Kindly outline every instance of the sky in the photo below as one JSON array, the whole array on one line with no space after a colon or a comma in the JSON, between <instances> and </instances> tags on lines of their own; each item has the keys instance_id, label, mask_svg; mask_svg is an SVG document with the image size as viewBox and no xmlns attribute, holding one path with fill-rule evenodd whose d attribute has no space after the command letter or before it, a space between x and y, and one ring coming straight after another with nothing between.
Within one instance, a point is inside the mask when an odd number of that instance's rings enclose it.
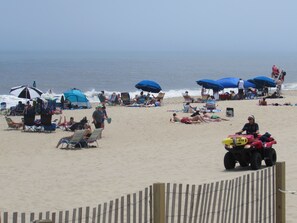
<instances>
[{"instance_id":1,"label":"sky","mask_svg":"<svg viewBox=\"0 0 297 223\"><path fill-rule=\"evenodd\" d=\"M16 51L20 50L29 51L55 50L120 51L282 51L297 52L297 30L296 26L297 18L297 0L277 0L250 0L246 1L232 0L150 0L76 0L0 0L0 51Z\"/></svg>"}]
</instances>

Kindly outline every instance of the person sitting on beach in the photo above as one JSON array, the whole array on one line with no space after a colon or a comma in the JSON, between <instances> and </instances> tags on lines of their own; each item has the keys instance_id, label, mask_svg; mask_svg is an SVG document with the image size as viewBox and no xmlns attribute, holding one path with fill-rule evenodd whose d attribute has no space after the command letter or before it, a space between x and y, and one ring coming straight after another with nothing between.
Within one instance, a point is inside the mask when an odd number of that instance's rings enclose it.
<instances>
[{"instance_id":1,"label":"person sitting on beach","mask_svg":"<svg viewBox=\"0 0 297 223\"><path fill-rule=\"evenodd\" d=\"M196 109L196 108L191 106L190 103L191 102L187 102L184 106L184 110L183 108L184 113L193 113Z\"/></svg>"},{"instance_id":2,"label":"person sitting on beach","mask_svg":"<svg viewBox=\"0 0 297 223\"><path fill-rule=\"evenodd\" d=\"M190 95L189 97L188 91L184 91L186 92L182 94L184 98L185 102L194 102L194 97L193 99Z\"/></svg>"},{"instance_id":3,"label":"person sitting on beach","mask_svg":"<svg viewBox=\"0 0 297 223\"><path fill-rule=\"evenodd\" d=\"M63 128L67 131L68 130L69 130L72 125L76 123L77 122L75 122L73 117L70 117L69 121L67 122L66 120L66 116L64 116L64 119L62 123L62 117L61 115L57 125L58 127Z\"/></svg>"},{"instance_id":4,"label":"person sitting on beach","mask_svg":"<svg viewBox=\"0 0 297 223\"><path fill-rule=\"evenodd\" d=\"M195 111L191 116L195 122L196 121L205 122L205 123L208 122L205 118L201 116L199 111Z\"/></svg>"},{"instance_id":5,"label":"person sitting on beach","mask_svg":"<svg viewBox=\"0 0 297 223\"><path fill-rule=\"evenodd\" d=\"M244 132L245 130L246 134L254 135L256 137L258 136L259 132L259 127L257 123L256 124L254 115L250 115L249 117L248 115L248 123L246 123L242 129L238 132L236 132L236 134L240 134Z\"/></svg>"},{"instance_id":6,"label":"person sitting on beach","mask_svg":"<svg viewBox=\"0 0 297 223\"><path fill-rule=\"evenodd\" d=\"M172 123L178 122L186 124L197 124L201 122L196 119L198 118L185 117L181 118L177 117L177 114L175 113L173 113L173 117L170 120L170 122L174 122Z\"/></svg>"},{"instance_id":7,"label":"person sitting on beach","mask_svg":"<svg viewBox=\"0 0 297 223\"><path fill-rule=\"evenodd\" d=\"M84 140L88 139L91 136L92 132L91 126L87 123L85 123L84 128L85 132L84 130ZM56 146L56 148L57 148L64 142L71 139L73 137L73 133L71 136L64 137L59 140Z\"/></svg>"},{"instance_id":8,"label":"person sitting on beach","mask_svg":"<svg viewBox=\"0 0 297 223\"><path fill-rule=\"evenodd\" d=\"M259 100L259 105L262 106L266 106L267 104L266 98L263 98Z\"/></svg>"},{"instance_id":9,"label":"person sitting on beach","mask_svg":"<svg viewBox=\"0 0 297 223\"><path fill-rule=\"evenodd\" d=\"M145 103L147 99L147 98L144 94L142 90L139 97L138 97L136 102L139 104L145 104Z\"/></svg>"}]
</instances>

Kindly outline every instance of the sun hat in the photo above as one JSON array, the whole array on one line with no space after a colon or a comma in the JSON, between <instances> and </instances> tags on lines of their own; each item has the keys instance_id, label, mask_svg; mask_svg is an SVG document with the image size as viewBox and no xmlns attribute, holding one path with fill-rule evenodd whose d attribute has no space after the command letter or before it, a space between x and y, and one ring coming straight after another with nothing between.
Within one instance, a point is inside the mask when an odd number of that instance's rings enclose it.
<instances>
[{"instance_id":1,"label":"sun hat","mask_svg":"<svg viewBox=\"0 0 297 223\"><path fill-rule=\"evenodd\" d=\"M100 104L96 107L96 109L101 108L103 108L103 106L104 105Z\"/></svg>"}]
</instances>

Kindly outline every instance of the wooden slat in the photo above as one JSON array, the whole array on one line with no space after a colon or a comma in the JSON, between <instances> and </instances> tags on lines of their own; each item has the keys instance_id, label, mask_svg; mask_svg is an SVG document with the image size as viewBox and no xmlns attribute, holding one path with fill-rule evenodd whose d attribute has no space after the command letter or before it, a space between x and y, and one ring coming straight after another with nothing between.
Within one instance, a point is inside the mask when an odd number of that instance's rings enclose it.
<instances>
[{"instance_id":1,"label":"wooden slat","mask_svg":"<svg viewBox=\"0 0 297 223\"><path fill-rule=\"evenodd\" d=\"M118 223L118 219L119 207L119 199L116 199L115 202L115 212L114 219L114 223Z\"/></svg>"},{"instance_id":2,"label":"wooden slat","mask_svg":"<svg viewBox=\"0 0 297 223\"><path fill-rule=\"evenodd\" d=\"M208 202L209 190L209 188L210 184L207 184L206 188L204 201L203 208L203 212L202 217L203 221L201 222L205 222L207 210L208 205L207 207Z\"/></svg>"},{"instance_id":3,"label":"wooden slat","mask_svg":"<svg viewBox=\"0 0 297 223\"><path fill-rule=\"evenodd\" d=\"M120 211L121 209L120 214L120 222L123 223L124 223L124 196L121 197Z\"/></svg>"},{"instance_id":4,"label":"wooden slat","mask_svg":"<svg viewBox=\"0 0 297 223\"><path fill-rule=\"evenodd\" d=\"M148 205L149 207L148 202L148 188L145 188L144 203L144 223L147 223L148 221Z\"/></svg>"},{"instance_id":5,"label":"wooden slat","mask_svg":"<svg viewBox=\"0 0 297 223\"><path fill-rule=\"evenodd\" d=\"M76 215L77 209L75 208L73 209L72 218L72 223L75 223L76 221Z\"/></svg>"},{"instance_id":6,"label":"wooden slat","mask_svg":"<svg viewBox=\"0 0 297 223\"><path fill-rule=\"evenodd\" d=\"M129 193L127 196L127 214L126 219L127 217L127 223L130 223L130 217L131 213L130 210L131 200L131 196Z\"/></svg>"},{"instance_id":7,"label":"wooden slat","mask_svg":"<svg viewBox=\"0 0 297 223\"><path fill-rule=\"evenodd\" d=\"M97 223L100 223L101 221L101 204L98 205L97 218Z\"/></svg>"},{"instance_id":8,"label":"wooden slat","mask_svg":"<svg viewBox=\"0 0 297 223\"><path fill-rule=\"evenodd\" d=\"M107 207L107 203L105 201L103 208L103 218L102 222L105 223L106 223Z\"/></svg>"},{"instance_id":9,"label":"wooden slat","mask_svg":"<svg viewBox=\"0 0 297 223\"><path fill-rule=\"evenodd\" d=\"M168 223L169 221L169 208L170 204L169 206L170 196L170 183L167 183L166 188L166 199L165 206L166 204L165 217L165 222Z\"/></svg>"},{"instance_id":10,"label":"wooden slat","mask_svg":"<svg viewBox=\"0 0 297 223\"><path fill-rule=\"evenodd\" d=\"M137 210L136 212L137 206L137 202L136 193L133 193L133 206L132 204L133 210L133 223L136 223L136 216Z\"/></svg>"},{"instance_id":11,"label":"wooden slat","mask_svg":"<svg viewBox=\"0 0 297 223\"><path fill-rule=\"evenodd\" d=\"M238 187L237 189L238 193L237 198L236 213L236 218L235 222L239 222L240 212L241 208L240 208L242 196L241 198L241 189L242 185L241 183L242 177L239 177L238 180Z\"/></svg>"},{"instance_id":12,"label":"wooden slat","mask_svg":"<svg viewBox=\"0 0 297 223\"><path fill-rule=\"evenodd\" d=\"M63 222L63 211L59 211L59 218L58 222L61 223Z\"/></svg>"},{"instance_id":13,"label":"wooden slat","mask_svg":"<svg viewBox=\"0 0 297 223\"><path fill-rule=\"evenodd\" d=\"M240 207L241 211L240 211L241 213L240 218L240 222L244 223L243 222L245 221L243 221L244 217L244 209L246 209L248 205L248 202L246 208L245 206L245 193L246 179L246 175L244 175L242 179L241 192L242 190L241 197L241 202Z\"/></svg>"},{"instance_id":14,"label":"wooden slat","mask_svg":"<svg viewBox=\"0 0 297 223\"><path fill-rule=\"evenodd\" d=\"M263 212L264 216L264 223L267 223L267 216L268 218L267 213L267 190L268 192L267 187L267 169L265 169L264 172L264 196L263 203L264 201L264 214Z\"/></svg>"},{"instance_id":15,"label":"wooden slat","mask_svg":"<svg viewBox=\"0 0 297 223\"><path fill-rule=\"evenodd\" d=\"M81 207L79 208L78 209L78 223L82 223L82 217L83 219L82 212L83 208Z\"/></svg>"},{"instance_id":16,"label":"wooden slat","mask_svg":"<svg viewBox=\"0 0 297 223\"><path fill-rule=\"evenodd\" d=\"M202 185L200 185L199 184L197 193L196 202L194 216L194 223L196 223L198 219L199 208L201 193L202 189Z\"/></svg>"},{"instance_id":17,"label":"wooden slat","mask_svg":"<svg viewBox=\"0 0 297 223\"><path fill-rule=\"evenodd\" d=\"M251 176L251 222L255 222L255 210L254 212L255 206L255 202L256 204L255 197L255 193L256 195L255 188L256 183L255 178L255 176L254 171Z\"/></svg>"},{"instance_id":18,"label":"wooden slat","mask_svg":"<svg viewBox=\"0 0 297 223\"><path fill-rule=\"evenodd\" d=\"M236 188L235 180L233 178L232 182L231 193L230 203L230 207L228 211L229 213L229 222L231 223L232 211L233 207L234 208L233 204L233 194L235 197L234 193L234 189ZM237 202L235 201L234 201L235 204Z\"/></svg>"},{"instance_id":19,"label":"wooden slat","mask_svg":"<svg viewBox=\"0 0 297 223\"><path fill-rule=\"evenodd\" d=\"M4 212L3 220L4 222L2 223L8 223L8 212Z\"/></svg>"},{"instance_id":20,"label":"wooden slat","mask_svg":"<svg viewBox=\"0 0 297 223\"><path fill-rule=\"evenodd\" d=\"M257 171L256 176L256 222L260 221L259 220L259 192L260 188L259 184L260 182L259 171Z\"/></svg>"},{"instance_id":21,"label":"wooden slat","mask_svg":"<svg viewBox=\"0 0 297 223\"><path fill-rule=\"evenodd\" d=\"M251 183L250 178L250 174L247 175L246 186L246 205L247 203L245 210L245 222L248 223L249 221L249 216L250 202L249 204L250 200L250 185Z\"/></svg>"},{"instance_id":22,"label":"wooden slat","mask_svg":"<svg viewBox=\"0 0 297 223\"><path fill-rule=\"evenodd\" d=\"M139 199L138 205L139 203L138 216L138 223L142 223L143 212L142 209L143 197L142 193L144 192L140 191L139 192L139 196L138 201Z\"/></svg>"},{"instance_id":23,"label":"wooden slat","mask_svg":"<svg viewBox=\"0 0 297 223\"><path fill-rule=\"evenodd\" d=\"M269 169L268 167L268 216L269 214L268 219L268 221L269 223L272 222L272 202L271 204L272 200L272 186L273 184L272 179L272 175L271 177L272 171L270 170L274 167L270 167Z\"/></svg>"},{"instance_id":24,"label":"wooden slat","mask_svg":"<svg viewBox=\"0 0 297 223\"><path fill-rule=\"evenodd\" d=\"M202 221L204 214L204 207L205 203L204 205L205 201L206 189L207 185L205 184L203 184L203 189L201 202L200 207L200 211L199 218L198 222L204 222Z\"/></svg>"},{"instance_id":25,"label":"wooden slat","mask_svg":"<svg viewBox=\"0 0 297 223\"><path fill-rule=\"evenodd\" d=\"M57 222L56 221L56 213L54 212L52 212L52 220L51 218L52 222L53 223Z\"/></svg>"},{"instance_id":26,"label":"wooden slat","mask_svg":"<svg viewBox=\"0 0 297 223\"><path fill-rule=\"evenodd\" d=\"M187 216L188 207L188 203L189 189L189 184L187 184L186 187L185 197L184 208L184 214L183 223L187 223L187 219L188 215Z\"/></svg>"},{"instance_id":27,"label":"wooden slat","mask_svg":"<svg viewBox=\"0 0 297 223\"><path fill-rule=\"evenodd\" d=\"M171 213L171 223L174 223L175 209L175 204L176 206L175 202L176 198L176 194L177 184L173 184L172 198Z\"/></svg>"},{"instance_id":28,"label":"wooden slat","mask_svg":"<svg viewBox=\"0 0 297 223\"><path fill-rule=\"evenodd\" d=\"M182 199L182 184L179 184L178 199L178 211L177 222L180 223L181 223L181 215Z\"/></svg>"},{"instance_id":29,"label":"wooden slat","mask_svg":"<svg viewBox=\"0 0 297 223\"><path fill-rule=\"evenodd\" d=\"M39 215L38 219L41 220L42 220L42 212L40 212Z\"/></svg>"},{"instance_id":30,"label":"wooden slat","mask_svg":"<svg viewBox=\"0 0 297 223\"><path fill-rule=\"evenodd\" d=\"M89 223L90 211L90 207L88 206L86 207L85 218L85 223Z\"/></svg>"},{"instance_id":31,"label":"wooden slat","mask_svg":"<svg viewBox=\"0 0 297 223\"><path fill-rule=\"evenodd\" d=\"M70 222L69 215L69 211L68 209L65 213L65 223L69 223Z\"/></svg>"},{"instance_id":32,"label":"wooden slat","mask_svg":"<svg viewBox=\"0 0 297 223\"><path fill-rule=\"evenodd\" d=\"M273 207L273 221L271 222L275 223L276 221L276 201L275 203L276 199L276 166L273 166L272 173L273 171L272 178L273 178L272 181L273 179L272 188L273 188L272 191L273 196L272 199L273 203L272 201Z\"/></svg>"},{"instance_id":33,"label":"wooden slat","mask_svg":"<svg viewBox=\"0 0 297 223\"><path fill-rule=\"evenodd\" d=\"M226 180L224 182L223 198L222 212L221 217L221 221L218 221L218 223L221 222L226 222L225 218L226 214L226 210L227 206L226 208L227 205L226 205L228 197L227 196L229 189L228 191L228 186L229 182L230 181Z\"/></svg>"},{"instance_id":34,"label":"wooden slat","mask_svg":"<svg viewBox=\"0 0 297 223\"><path fill-rule=\"evenodd\" d=\"M18 212L13 212L13 217L12 221L13 223L17 223L18 221Z\"/></svg>"},{"instance_id":35,"label":"wooden slat","mask_svg":"<svg viewBox=\"0 0 297 223\"><path fill-rule=\"evenodd\" d=\"M33 222L34 220L34 213L30 213L30 222Z\"/></svg>"},{"instance_id":36,"label":"wooden slat","mask_svg":"<svg viewBox=\"0 0 297 223\"><path fill-rule=\"evenodd\" d=\"M219 182L217 182L216 181L214 190L213 194L214 192L214 197L212 205L212 208L211 221L209 222L213 223L215 218L216 213L217 215L219 214L215 212L217 201L217 197L219 193Z\"/></svg>"},{"instance_id":37,"label":"wooden slat","mask_svg":"<svg viewBox=\"0 0 297 223\"><path fill-rule=\"evenodd\" d=\"M113 207L113 201L112 199L109 203L108 219L108 223L111 223L112 221Z\"/></svg>"},{"instance_id":38,"label":"wooden slat","mask_svg":"<svg viewBox=\"0 0 297 223\"><path fill-rule=\"evenodd\" d=\"M262 222L263 216L263 204L262 206L264 193L263 186L264 188L263 173L265 171L261 170L260 185L260 196L259 203L260 207L259 214L259 222Z\"/></svg>"},{"instance_id":39,"label":"wooden slat","mask_svg":"<svg viewBox=\"0 0 297 223\"><path fill-rule=\"evenodd\" d=\"M21 213L21 223L25 223L26 221L26 214L25 213ZM0 222L1 223L1 220Z\"/></svg>"},{"instance_id":40,"label":"wooden slat","mask_svg":"<svg viewBox=\"0 0 297 223\"><path fill-rule=\"evenodd\" d=\"M189 223L192 223L193 219L194 202L195 201L194 197L195 199L195 185L192 185L192 187L190 197L191 197L190 201L190 205L189 218Z\"/></svg>"},{"instance_id":41,"label":"wooden slat","mask_svg":"<svg viewBox=\"0 0 297 223\"><path fill-rule=\"evenodd\" d=\"M46 214L46 219L50 219L50 211L47 211Z\"/></svg>"},{"instance_id":42,"label":"wooden slat","mask_svg":"<svg viewBox=\"0 0 297 223\"><path fill-rule=\"evenodd\" d=\"M97 217L96 213L96 209L97 211L96 207L94 207L92 213L92 221L90 222L95 223L96 223L96 215ZM66 223L67 223L67 222L66 221Z\"/></svg>"},{"instance_id":43,"label":"wooden slat","mask_svg":"<svg viewBox=\"0 0 297 223\"><path fill-rule=\"evenodd\" d=\"M232 180L229 180L228 183L228 190L226 192L226 206L224 205L225 206L224 213L224 221L222 222L226 223L230 221L227 221L228 214L229 208L230 195L232 184Z\"/></svg>"},{"instance_id":44,"label":"wooden slat","mask_svg":"<svg viewBox=\"0 0 297 223\"><path fill-rule=\"evenodd\" d=\"M226 193L224 193L224 188L225 182L223 181L221 181L220 184L218 200L217 213L217 218L216 222L218 223L220 222L220 218L223 214L223 207L221 210L222 205L221 207L222 201L222 195Z\"/></svg>"},{"instance_id":45,"label":"wooden slat","mask_svg":"<svg viewBox=\"0 0 297 223\"><path fill-rule=\"evenodd\" d=\"M231 222L235 223L235 219L236 215L235 214L236 212L237 198L238 182L238 178L235 179L235 184L233 188L233 192L232 194L234 195L233 206L233 208L231 204L230 214L230 216L232 212L232 217L233 221Z\"/></svg>"},{"instance_id":46,"label":"wooden slat","mask_svg":"<svg viewBox=\"0 0 297 223\"><path fill-rule=\"evenodd\" d=\"M210 185L210 189L208 193L208 205L206 213L206 222L209 222L209 217L211 210L211 205L213 205L212 201L212 197L214 192L213 190L214 186L214 183L211 183Z\"/></svg>"},{"instance_id":47,"label":"wooden slat","mask_svg":"<svg viewBox=\"0 0 297 223\"><path fill-rule=\"evenodd\" d=\"M152 211L153 207L153 187L151 184L149 188L150 190L149 194L150 196L150 201L149 199L150 203L149 202L150 206L149 204L150 210L149 208L150 211L150 217L149 222L152 223L153 221L153 209Z\"/></svg>"}]
</instances>

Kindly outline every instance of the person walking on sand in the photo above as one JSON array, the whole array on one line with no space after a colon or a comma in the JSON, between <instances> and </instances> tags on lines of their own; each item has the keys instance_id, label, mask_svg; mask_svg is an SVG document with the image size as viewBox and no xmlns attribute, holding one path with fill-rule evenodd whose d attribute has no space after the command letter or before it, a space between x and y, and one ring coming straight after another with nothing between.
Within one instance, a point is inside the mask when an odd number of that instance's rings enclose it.
<instances>
[{"instance_id":1,"label":"person walking on sand","mask_svg":"<svg viewBox=\"0 0 297 223\"><path fill-rule=\"evenodd\" d=\"M102 124L104 120L103 105L101 104L99 104L96 108L92 115L94 125L96 129L98 128L102 128Z\"/></svg>"}]
</instances>

